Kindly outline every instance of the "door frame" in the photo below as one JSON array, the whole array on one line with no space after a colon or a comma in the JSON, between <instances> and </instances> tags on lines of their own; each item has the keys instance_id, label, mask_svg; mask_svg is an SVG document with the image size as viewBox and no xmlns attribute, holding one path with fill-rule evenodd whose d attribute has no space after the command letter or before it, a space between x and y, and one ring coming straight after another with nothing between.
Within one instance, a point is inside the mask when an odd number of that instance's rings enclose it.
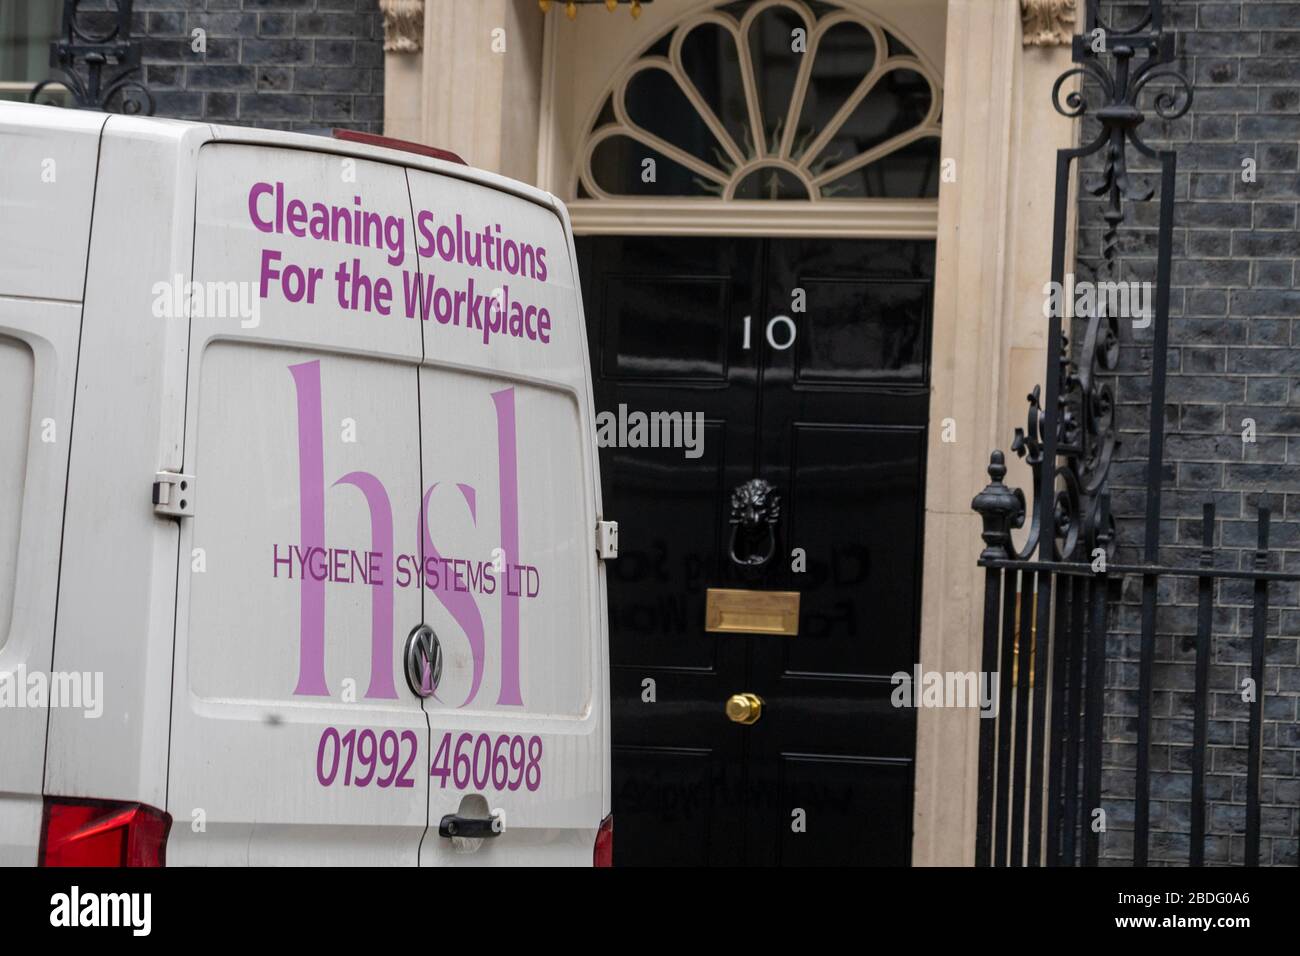
<instances>
[{"instance_id":1,"label":"door frame","mask_svg":"<svg viewBox=\"0 0 1300 956\"><path fill-rule=\"evenodd\" d=\"M939 200L878 200L850 203L823 203L814 208L807 205L758 200L712 200L666 199L657 201L614 199L606 200L579 200L568 203L575 235L657 235L786 238L935 239L938 233ZM797 204L802 208L785 209L771 207Z\"/></svg>"},{"instance_id":2,"label":"door frame","mask_svg":"<svg viewBox=\"0 0 1300 956\"><path fill-rule=\"evenodd\" d=\"M645 8L639 31L606 19L609 47L622 50L606 68L589 113L575 110L560 77L575 61L570 48L583 43L564 18L550 17L544 28L538 95L537 182L567 201L576 234L759 235L773 237L936 239L935 298L932 314L930 422L956 421L958 441L942 442L942 429L931 427L927 450L920 662L924 670L979 671L980 524L969 501L986 482L987 448L1004 447L1026 411L1018 398L1033 387L1045 357L1040 287L1049 272L1051 199L1055 192L1051 165L1036 160L1048 151L1077 144L1079 120L1056 114L1049 95L1055 78L1070 67L1069 29L1074 19L1073 0L1048 0L1061 29L1052 37L1029 33L1019 0L933 0L921 14L936 22L937 44L904 29L897 33L933 64L945 94L940 157L955 164L956 182L941 184L939 199L804 203L783 210L780 202L576 199L571 166L609 84L632 58L665 29L715 0L662 0ZM923 709L918 713L912 852L913 865L972 865L974 857L978 717L964 710ZM893 25L919 11L917 0L834 0ZM1008 480L1027 483L1029 470L1013 456ZM1075 229L1070 225L1066 262L1073 262ZM1077 76L1061 88L1061 99L1079 88Z\"/></svg>"}]
</instances>

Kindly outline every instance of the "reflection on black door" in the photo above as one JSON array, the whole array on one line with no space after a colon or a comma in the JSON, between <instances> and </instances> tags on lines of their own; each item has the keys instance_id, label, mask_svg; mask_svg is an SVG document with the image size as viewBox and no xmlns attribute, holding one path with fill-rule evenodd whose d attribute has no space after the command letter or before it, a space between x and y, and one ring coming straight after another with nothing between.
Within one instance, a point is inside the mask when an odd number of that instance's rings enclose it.
<instances>
[{"instance_id":1,"label":"reflection on black door","mask_svg":"<svg viewBox=\"0 0 1300 956\"><path fill-rule=\"evenodd\" d=\"M620 524L620 558L609 566L614 762L615 860L628 864L905 864L910 861L915 712L891 707L891 673L911 670L917 658L933 243L925 241L623 237L600 236L577 241L599 411L704 413L703 452L689 458L684 448L610 447L601 451L604 512ZM711 633L705 630L706 589L720 587L801 592L798 636ZM759 569L739 567L729 555L731 491L753 477L768 480L781 498L776 557ZM747 691L764 701L759 720L749 725L732 722L723 710L729 697Z\"/></svg>"}]
</instances>

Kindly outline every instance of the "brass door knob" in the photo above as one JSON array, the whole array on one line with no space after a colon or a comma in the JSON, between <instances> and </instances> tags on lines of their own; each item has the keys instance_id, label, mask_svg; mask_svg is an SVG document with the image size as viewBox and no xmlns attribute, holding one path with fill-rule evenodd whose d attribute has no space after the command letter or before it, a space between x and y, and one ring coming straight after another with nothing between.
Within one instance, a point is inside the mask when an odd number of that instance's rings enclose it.
<instances>
[{"instance_id":1,"label":"brass door knob","mask_svg":"<svg viewBox=\"0 0 1300 956\"><path fill-rule=\"evenodd\" d=\"M756 694L745 692L732 695L727 701L725 707L726 715L731 721L746 725L752 725L758 721L762 713L763 701Z\"/></svg>"}]
</instances>

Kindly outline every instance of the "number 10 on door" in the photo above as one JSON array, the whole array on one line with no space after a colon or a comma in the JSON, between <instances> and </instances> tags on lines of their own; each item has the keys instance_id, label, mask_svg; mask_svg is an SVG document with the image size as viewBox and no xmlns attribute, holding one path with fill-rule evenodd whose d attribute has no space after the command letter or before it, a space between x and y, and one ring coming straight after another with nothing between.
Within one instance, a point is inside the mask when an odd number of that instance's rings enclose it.
<instances>
[{"instance_id":1,"label":"number 10 on door","mask_svg":"<svg viewBox=\"0 0 1300 956\"><path fill-rule=\"evenodd\" d=\"M770 347L780 351L787 349L794 343L797 331L794 321L787 315L777 315L770 319L766 325L765 336ZM751 347L751 332L752 316L746 315L743 319L743 348L748 351ZM778 335L785 340L781 342L777 341Z\"/></svg>"}]
</instances>

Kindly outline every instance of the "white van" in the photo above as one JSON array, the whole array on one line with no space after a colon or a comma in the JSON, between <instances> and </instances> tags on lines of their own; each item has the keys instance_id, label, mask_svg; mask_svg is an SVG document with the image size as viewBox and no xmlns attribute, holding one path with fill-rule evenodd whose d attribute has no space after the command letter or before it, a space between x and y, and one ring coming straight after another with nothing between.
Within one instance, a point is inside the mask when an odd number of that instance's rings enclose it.
<instances>
[{"instance_id":1,"label":"white van","mask_svg":"<svg viewBox=\"0 0 1300 956\"><path fill-rule=\"evenodd\" d=\"M601 513L586 335L567 211L552 195L379 137L292 134L0 103L0 865L608 864L611 852L609 706L604 560L616 553L616 528Z\"/></svg>"}]
</instances>

